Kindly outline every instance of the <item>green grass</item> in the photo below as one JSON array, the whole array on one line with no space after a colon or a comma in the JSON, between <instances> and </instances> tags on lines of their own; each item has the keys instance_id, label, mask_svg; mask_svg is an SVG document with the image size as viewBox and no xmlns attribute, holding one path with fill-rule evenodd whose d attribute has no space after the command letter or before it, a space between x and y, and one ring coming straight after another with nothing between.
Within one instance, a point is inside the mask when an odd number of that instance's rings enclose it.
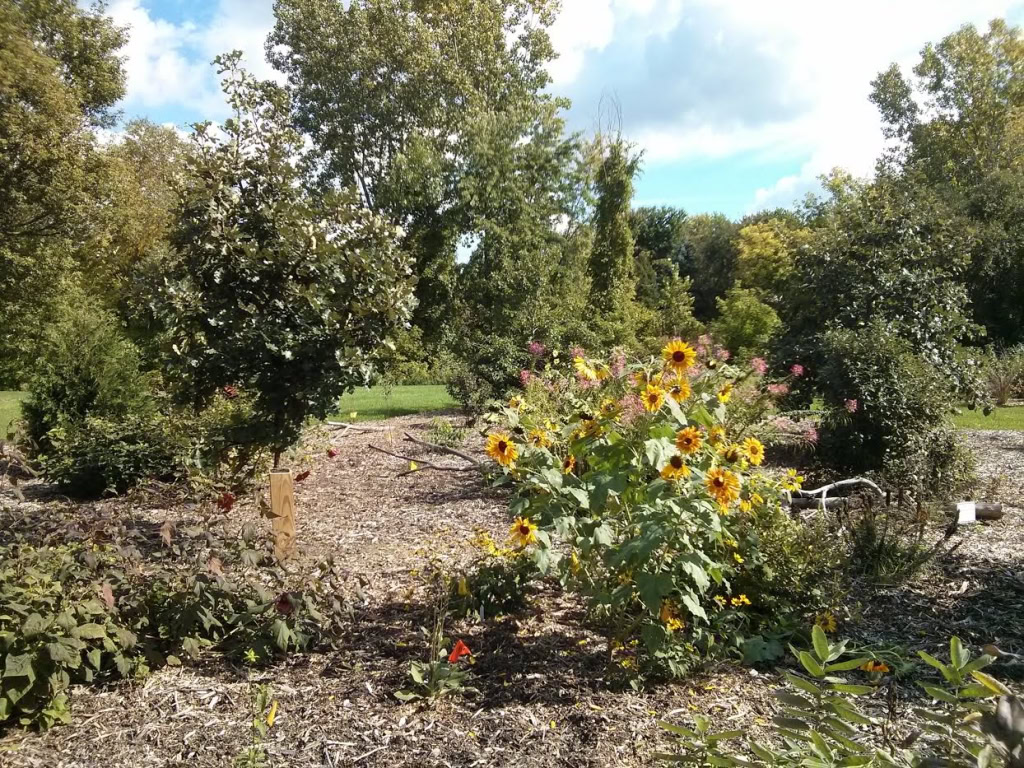
<instances>
[{"instance_id":1,"label":"green grass","mask_svg":"<svg viewBox=\"0 0 1024 768\"><path fill-rule=\"evenodd\" d=\"M19 403L27 396L27 392L11 391L0 391L0 438L5 437L10 422L21 417Z\"/></svg>"},{"instance_id":2,"label":"green grass","mask_svg":"<svg viewBox=\"0 0 1024 768\"><path fill-rule=\"evenodd\" d=\"M420 385L418 386L397 386L387 390L381 387L366 389L359 389L341 399L338 413L331 420L351 421L351 412L358 413L354 421L372 421L456 407L456 403L449 395L443 385Z\"/></svg>"},{"instance_id":3,"label":"green grass","mask_svg":"<svg viewBox=\"0 0 1024 768\"><path fill-rule=\"evenodd\" d=\"M996 409L987 417L980 409L972 411L963 406L960 414L954 416L954 422L958 427L968 429L1009 430L1024 430L1024 405L1015 405Z\"/></svg>"}]
</instances>

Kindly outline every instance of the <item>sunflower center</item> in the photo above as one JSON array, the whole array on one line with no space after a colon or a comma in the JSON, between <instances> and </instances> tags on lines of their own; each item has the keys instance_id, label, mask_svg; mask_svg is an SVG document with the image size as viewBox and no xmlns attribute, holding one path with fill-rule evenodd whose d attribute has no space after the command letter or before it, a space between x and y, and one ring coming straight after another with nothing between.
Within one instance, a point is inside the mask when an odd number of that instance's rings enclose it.
<instances>
[{"instance_id":1,"label":"sunflower center","mask_svg":"<svg viewBox=\"0 0 1024 768\"><path fill-rule=\"evenodd\" d=\"M672 467L676 469L680 469L683 465L681 457L677 456L673 456L670 460Z\"/></svg>"},{"instance_id":2,"label":"sunflower center","mask_svg":"<svg viewBox=\"0 0 1024 768\"><path fill-rule=\"evenodd\" d=\"M672 360L677 363L680 363L686 360L686 354L682 350L678 349L672 353Z\"/></svg>"},{"instance_id":3,"label":"sunflower center","mask_svg":"<svg viewBox=\"0 0 1024 768\"><path fill-rule=\"evenodd\" d=\"M508 447L507 442L503 441L499 441L497 446L499 451L503 453L507 451Z\"/></svg>"},{"instance_id":4,"label":"sunflower center","mask_svg":"<svg viewBox=\"0 0 1024 768\"><path fill-rule=\"evenodd\" d=\"M719 488L723 487L725 483L724 478L718 475L713 481L715 486Z\"/></svg>"},{"instance_id":5,"label":"sunflower center","mask_svg":"<svg viewBox=\"0 0 1024 768\"><path fill-rule=\"evenodd\" d=\"M529 525L524 524L519 525L519 531L520 535L525 536L529 535L530 531Z\"/></svg>"}]
</instances>

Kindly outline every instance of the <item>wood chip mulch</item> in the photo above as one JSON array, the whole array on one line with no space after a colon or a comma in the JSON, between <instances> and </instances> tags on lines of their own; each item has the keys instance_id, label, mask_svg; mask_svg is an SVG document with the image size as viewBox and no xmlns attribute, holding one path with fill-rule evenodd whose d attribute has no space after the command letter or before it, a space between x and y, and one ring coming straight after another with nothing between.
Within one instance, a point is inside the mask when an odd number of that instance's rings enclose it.
<instances>
[{"instance_id":1,"label":"wood chip mulch","mask_svg":"<svg viewBox=\"0 0 1024 768\"><path fill-rule=\"evenodd\" d=\"M0 767L229 766L250 741L250 682L270 682L280 709L266 746L271 766L447 767L486 766L611 768L653 765L653 755L671 745L655 722L663 718L683 723L695 712L709 713L721 728L761 727L770 721L779 674L723 664L703 671L684 682L636 692L608 680L603 642L584 624L580 603L546 584L522 614L484 622L457 621L448 634L464 639L473 652L472 683L481 693L443 701L434 707L397 701L393 692L408 685L408 664L426 654L419 628L430 620L422 571L431 557L453 570L474 558L471 539L479 528L503 541L510 521L502 495L484 487L475 473L421 471L399 478L409 463L368 449L371 443L405 455L423 452L403 441L404 431L424 437L428 419L416 415L383 422L384 431L327 433L316 446L309 479L295 487L301 552L294 566L299 571L329 554L365 584L346 643L337 651L295 656L272 668L250 672L212 654L195 665L162 668L145 680L102 688L78 687L73 692L74 723L40 735L12 729L0 734ZM988 496L1011 503L1004 521L970 526L955 552L931 565L908 584L853 594L839 630L863 643L899 643L908 649L938 650L954 632L972 646L995 641L1006 652L1024 653L1024 433L977 433L970 437L979 450ZM76 516L127 514L153 525L195 523L195 508L185 504L148 504L138 496L74 506ZM42 486L27 488L24 506L67 511L69 504ZM241 499L232 513L230 525L267 524L257 516L255 499ZM459 466L458 458L430 453L427 461ZM14 496L0 492L0 510L16 508ZM481 440L474 436L465 450L478 452ZM327 458L328 441L338 455Z\"/></svg>"}]
</instances>

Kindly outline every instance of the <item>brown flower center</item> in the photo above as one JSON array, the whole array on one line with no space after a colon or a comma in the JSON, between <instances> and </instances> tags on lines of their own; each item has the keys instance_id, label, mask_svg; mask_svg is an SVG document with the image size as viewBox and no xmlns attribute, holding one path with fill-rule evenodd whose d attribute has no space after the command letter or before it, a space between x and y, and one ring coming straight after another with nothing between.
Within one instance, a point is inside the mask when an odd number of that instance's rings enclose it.
<instances>
[{"instance_id":1,"label":"brown flower center","mask_svg":"<svg viewBox=\"0 0 1024 768\"><path fill-rule=\"evenodd\" d=\"M530 532L530 527L526 524L521 524L519 527L519 531L520 535L524 536L528 536Z\"/></svg>"},{"instance_id":2,"label":"brown flower center","mask_svg":"<svg viewBox=\"0 0 1024 768\"><path fill-rule=\"evenodd\" d=\"M508 446L507 442L503 441L499 441L497 446L500 453L504 453L508 450Z\"/></svg>"},{"instance_id":3,"label":"brown flower center","mask_svg":"<svg viewBox=\"0 0 1024 768\"><path fill-rule=\"evenodd\" d=\"M720 488L724 487L725 483L724 477L720 476L716 476L713 482L716 487Z\"/></svg>"},{"instance_id":4,"label":"brown flower center","mask_svg":"<svg viewBox=\"0 0 1024 768\"><path fill-rule=\"evenodd\" d=\"M679 363L684 362L686 357L684 352L680 350L676 350L672 356L674 362Z\"/></svg>"},{"instance_id":5,"label":"brown flower center","mask_svg":"<svg viewBox=\"0 0 1024 768\"><path fill-rule=\"evenodd\" d=\"M683 463L681 457L677 456L673 456L670 460L671 466L675 469L682 469Z\"/></svg>"}]
</instances>

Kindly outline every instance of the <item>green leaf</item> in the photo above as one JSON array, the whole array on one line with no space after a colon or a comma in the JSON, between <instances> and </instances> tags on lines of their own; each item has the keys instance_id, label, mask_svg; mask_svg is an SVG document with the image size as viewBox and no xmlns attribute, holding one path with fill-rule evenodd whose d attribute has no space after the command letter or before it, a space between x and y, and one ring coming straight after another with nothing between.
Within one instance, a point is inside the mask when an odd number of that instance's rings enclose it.
<instances>
[{"instance_id":1,"label":"green leaf","mask_svg":"<svg viewBox=\"0 0 1024 768\"><path fill-rule=\"evenodd\" d=\"M696 597L688 591L684 591L679 598L690 614L702 618L705 622L709 619L704 609L699 603Z\"/></svg>"},{"instance_id":2,"label":"green leaf","mask_svg":"<svg viewBox=\"0 0 1024 768\"><path fill-rule=\"evenodd\" d=\"M87 623L78 626L71 631L72 637L87 640L93 640L106 638L107 634L105 629L102 625L95 623Z\"/></svg>"},{"instance_id":3,"label":"green leaf","mask_svg":"<svg viewBox=\"0 0 1024 768\"><path fill-rule=\"evenodd\" d=\"M822 664L829 660L830 649L826 635L821 627L815 624L812 629L812 642L815 653Z\"/></svg>"},{"instance_id":4,"label":"green leaf","mask_svg":"<svg viewBox=\"0 0 1024 768\"><path fill-rule=\"evenodd\" d=\"M286 622L282 619L276 619L271 625L270 631L275 644L282 652L287 652L289 646L289 642L293 636L292 632L289 628Z\"/></svg>"},{"instance_id":5,"label":"green leaf","mask_svg":"<svg viewBox=\"0 0 1024 768\"><path fill-rule=\"evenodd\" d=\"M955 696L936 686L923 683L921 683L922 688L934 699L950 704L957 704L958 700Z\"/></svg>"},{"instance_id":6,"label":"green leaf","mask_svg":"<svg viewBox=\"0 0 1024 768\"><path fill-rule=\"evenodd\" d=\"M711 734L706 737L709 742L714 742L739 738L744 735L744 731L740 730L731 730L729 731L724 731Z\"/></svg>"},{"instance_id":7,"label":"green leaf","mask_svg":"<svg viewBox=\"0 0 1024 768\"><path fill-rule=\"evenodd\" d=\"M832 684L831 690L856 696L869 694L873 692L877 689L871 686L848 684Z\"/></svg>"},{"instance_id":8,"label":"green leaf","mask_svg":"<svg viewBox=\"0 0 1024 768\"><path fill-rule=\"evenodd\" d=\"M798 657L801 663L810 675L817 678L823 677L825 673L823 669L812 655L806 651L800 651Z\"/></svg>"},{"instance_id":9,"label":"green leaf","mask_svg":"<svg viewBox=\"0 0 1024 768\"><path fill-rule=\"evenodd\" d=\"M660 728L676 735L689 737L690 738L699 738L698 734L694 731L679 725L672 724L666 721L658 721L657 724Z\"/></svg>"},{"instance_id":10,"label":"green leaf","mask_svg":"<svg viewBox=\"0 0 1024 768\"><path fill-rule=\"evenodd\" d=\"M918 653L919 657L931 666L938 670L948 682L953 682L954 678L953 670L952 670L946 665L923 650L919 650Z\"/></svg>"},{"instance_id":11,"label":"green leaf","mask_svg":"<svg viewBox=\"0 0 1024 768\"><path fill-rule=\"evenodd\" d=\"M22 634L26 639L30 639L46 631L50 623L38 613L31 613L25 620L22 626Z\"/></svg>"},{"instance_id":12,"label":"green leaf","mask_svg":"<svg viewBox=\"0 0 1024 768\"><path fill-rule=\"evenodd\" d=\"M660 611L663 597L667 595L673 587L671 577L666 574L653 574L641 572L634 575L634 580L641 599L652 614L657 615Z\"/></svg>"},{"instance_id":13,"label":"green leaf","mask_svg":"<svg viewBox=\"0 0 1024 768\"><path fill-rule=\"evenodd\" d=\"M786 672L784 676L786 680L796 687L816 697L822 695L822 689L810 681L797 675Z\"/></svg>"},{"instance_id":14,"label":"green leaf","mask_svg":"<svg viewBox=\"0 0 1024 768\"><path fill-rule=\"evenodd\" d=\"M871 660L870 658L862 657L842 662L837 662L830 664L825 667L825 672L839 672L857 669Z\"/></svg>"},{"instance_id":15,"label":"green leaf","mask_svg":"<svg viewBox=\"0 0 1024 768\"><path fill-rule=\"evenodd\" d=\"M80 666L81 662L81 658L80 654L67 646L59 642L46 643L46 648L49 655L50 659L56 663L76 668Z\"/></svg>"},{"instance_id":16,"label":"green leaf","mask_svg":"<svg viewBox=\"0 0 1024 768\"><path fill-rule=\"evenodd\" d=\"M968 662L970 654L963 646L959 638L953 635L950 640L950 654L951 664L958 670L964 667Z\"/></svg>"},{"instance_id":17,"label":"green leaf","mask_svg":"<svg viewBox=\"0 0 1024 768\"><path fill-rule=\"evenodd\" d=\"M19 655L7 655L6 660L3 678L22 677L28 678L31 681L35 679L35 675L33 667L33 656L30 654L23 654Z\"/></svg>"},{"instance_id":18,"label":"green leaf","mask_svg":"<svg viewBox=\"0 0 1024 768\"><path fill-rule=\"evenodd\" d=\"M1012 695L1011 690L994 678L986 673L976 670L971 673L972 677L995 694L1000 695Z\"/></svg>"}]
</instances>

